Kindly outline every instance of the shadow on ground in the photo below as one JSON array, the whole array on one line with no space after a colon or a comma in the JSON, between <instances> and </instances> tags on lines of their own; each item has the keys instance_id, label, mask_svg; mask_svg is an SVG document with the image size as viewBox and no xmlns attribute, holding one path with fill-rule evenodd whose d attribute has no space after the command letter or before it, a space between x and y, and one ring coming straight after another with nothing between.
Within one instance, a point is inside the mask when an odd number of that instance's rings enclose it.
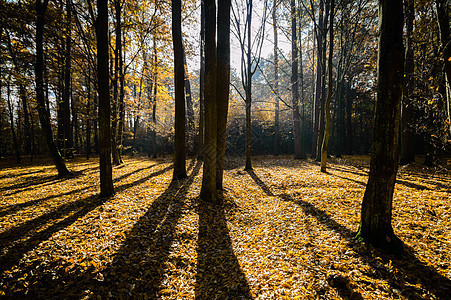
<instances>
[{"instance_id":1,"label":"shadow on ground","mask_svg":"<svg viewBox=\"0 0 451 300\"><path fill-rule=\"evenodd\" d=\"M234 253L226 221L224 207L222 203L218 205L207 203L199 199L197 206L197 210L199 217L199 228L197 258L197 268L195 290L195 299L253 299L245 276Z\"/></svg>"},{"instance_id":2,"label":"shadow on ground","mask_svg":"<svg viewBox=\"0 0 451 300\"><path fill-rule=\"evenodd\" d=\"M289 201L298 204L306 215L312 216L329 229L337 233L341 236L363 261L375 269L380 278L386 280L393 290L397 290L405 297L409 299L421 299L424 293L430 293L439 299L448 299L451 292L451 280L441 274L435 269L419 260L416 256L414 250L405 245L404 254L400 257L396 257L379 250L364 246L360 243L354 240L355 232L331 218L327 212L314 206L313 204L289 194L274 194L264 181L260 179L254 171L248 171L249 175L260 188L269 196L278 198L284 201ZM392 265L400 272L393 272L377 261L372 254L372 249L383 261L385 264L392 260ZM416 286L419 282L423 288ZM340 295L344 291L339 291Z\"/></svg>"}]
</instances>

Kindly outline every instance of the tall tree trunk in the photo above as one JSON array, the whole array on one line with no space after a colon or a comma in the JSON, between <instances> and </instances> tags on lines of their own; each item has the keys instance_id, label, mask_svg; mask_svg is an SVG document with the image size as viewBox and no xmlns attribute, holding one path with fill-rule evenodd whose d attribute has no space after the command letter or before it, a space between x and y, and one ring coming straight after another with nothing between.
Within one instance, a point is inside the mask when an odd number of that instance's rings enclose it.
<instances>
[{"instance_id":1,"label":"tall tree trunk","mask_svg":"<svg viewBox=\"0 0 451 300\"><path fill-rule=\"evenodd\" d=\"M247 13L247 44L247 62L246 71L247 73L246 78L245 95L245 107L246 133L245 156L245 170L252 170L251 157L251 116L252 94L252 82L251 45L251 27L253 3L252 0L249 0L248 4Z\"/></svg>"},{"instance_id":2,"label":"tall tree trunk","mask_svg":"<svg viewBox=\"0 0 451 300\"><path fill-rule=\"evenodd\" d=\"M205 84L204 88L205 94L205 125L204 148L204 159L202 185L200 197L206 201L213 202L217 201L216 187L217 137L217 122L216 79L217 75L216 32L216 9L215 0L205 0Z\"/></svg>"},{"instance_id":3,"label":"tall tree trunk","mask_svg":"<svg viewBox=\"0 0 451 300\"><path fill-rule=\"evenodd\" d=\"M71 123L71 83L71 15L70 0L66 0L66 6L67 16L65 48L64 65L64 86L63 97L62 101L63 106L62 113L63 111L64 142L64 147L66 152L68 148L73 148L73 134ZM64 154L67 156L68 152Z\"/></svg>"},{"instance_id":4,"label":"tall tree trunk","mask_svg":"<svg viewBox=\"0 0 451 300\"><path fill-rule=\"evenodd\" d=\"M44 18L46 10L48 4L48 0L40 1L42 0L36 0L36 13L37 17L36 22L36 52L35 75L36 96L38 112L41 125L52 159L58 171L58 176L63 177L68 176L73 174L66 168L65 162L57 148L56 144L54 140L50 120L50 115L46 108L43 85L44 54L43 47L43 34L45 22Z\"/></svg>"},{"instance_id":5,"label":"tall tree trunk","mask_svg":"<svg viewBox=\"0 0 451 300\"><path fill-rule=\"evenodd\" d=\"M320 0L320 3L318 19L318 25L315 29L317 45L317 65L315 89L314 118L313 127L312 150L312 157L315 158L317 157L317 146L319 137L320 123L321 104L322 90L322 86L323 70L322 66L323 52L324 18L324 0Z\"/></svg>"},{"instance_id":6,"label":"tall tree trunk","mask_svg":"<svg viewBox=\"0 0 451 300\"><path fill-rule=\"evenodd\" d=\"M177 180L186 177L186 168L185 164L186 158L185 131L185 108L184 85L183 44L182 46L181 16L181 0L172 0L172 29L174 53L174 72L175 94L175 131L174 154L174 164L173 179Z\"/></svg>"},{"instance_id":7,"label":"tall tree trunk","mask_svg":"<svg viewBox=\"0 0 451 300\"><path fill-rule=\"evenodd\" d=\"M304 86L304 77L303 62L303 58L302 31L302 27L300 23L299 30L299 77L300 99L300 109L299 113L300 121L300 159L306 159L305 134L305 109ZM301 11L299 8L298 12L299 18L299 22L301 22Z\"/></svg>"},{"instance_id":8,"label":"tall tree trunk","mask_svg":"<svg viewBox=\"0 0 451 300\"><path fill-rule=\"evenodd\" d=\"M94 132L94 149L96 154L100 154L99 137L99 131L98 122L97 118L94 118L93 124ZM98 115L98 93L96 92L94 92L94 115Z\"/></svg>"},{"instance_id":9,"label":"tall tree trunk","mask_svg":"<svg viewBox=\"0 0 451 300\"><path fill-rule=\"evenodd\" d=\"M217 142L216 189L223 190L223 175L225 159L227 118L229 99L230 75L230 16L231 0L218 0L218 6L217 35L218 39L217 44L217 67L216 90L217 112Z\"/></svg>"},{"instance_id":10,"label":"tall tree trunk","mask_svg":"<svg viewBox=\"0 0 451 300\"><path fill-rule=\"evenodd\" d=\"M125 105L124 101L125 93L124 89L125 87L125 71L124 67L125 53L123 50L123 40L121 20L120 15L118 21L120 26L117 33L119 40L116 45L119 50L118 54L119 56L119 107L118 126L116 144L118 154L119 164L123 164L122 153L122 148L123 138L125 118Z\"/></svg>"},{"instance_id":11,"label":"tall tree trunk","mask_svg":"<svg viewBox=\"0 0 451 300\"><path fill-rule=\"evenodd\" d=\"M156 139L156 132L157 128L156 115L157 100L158 82L158 68L157 70L158 62L157 54L156 39L154 34L153 44L154 46L154 76L153 93L152 114L152 121L153 125L152 134L152 140L153 158L157 158Z\"/></svg>"},{"instance_id":12,"label":"tall tree trunk","mask_svg":"<svg viewBox=\"0 0 451 300\"><path fill-rule=\"evenodd\" d=\"M204 87L205 77L205 6L204 1L201 1L201 17L200 24L201 22L200 39L200 67L199 90L199 122L198 145L198 159L203 160L204 138L204 122L205 124L204 117L205 116L204 109L204 99L205 91Z\"/></svg>"},{"instance_id":13,"label":"tall tree trunk","mask_svg":"<svg viewBox=\"0 0 451 300\"><path fill-rule=\"evenodd\" d=\"M22 84L19 84L19 92L21 100L24 117L25 140L25 152L28 156L32 154L32 141L31 126L29 113L28 106L28 101L26 91L24 84L20 83Z\"/></svg>"},{"instance_id":14,"label":"tall tree trunk","mask_svg":"<svg viewBox=\"0 0 451 300\"><path fill-rule=\"evenodd\" d=\"M121 5L119 0L114 0L115 14L115 18L116 24L115 28L116 42L114 50L114 73L112 81L113 88L112 111L111 129L112 141L112 158L114 166L120 164L117 144L118 122L118 91L119 69L119 53L121 50L118 46L121 38L120 34L121 18Z\"/></svg>"},{"instance_id":15,"label":"tall tree trunk","mask_svg":"<svg viewBox=\"0 0 451 300\"><path fill-rule=\"evenodd\" d=\"M91 154L91 82L90 71L88 68L87 72L86 81L87 92L86 107L86 116L87 114L86 121L86 158L89 159Z\"/></svg>"},{"instance_id":16,"label":"tall tree trunk","mask_svg":"<svg viewBox=\"0 0 451 300\"><path fill-rule=\"evenodd\" d=\"M359 230L357 234L357 238L368 242L376 246L398 252L401 248L401 242L395 235L391 224L392 214L392 203L398 163L398 140L400 116L400 106L402 95L404 63L403 28L403 0L379 0L379 42L377 84L377 96L369 177L362 203L361 218Z\"/></svg>"},{"instance_id":17,"label":"tall tree trunk","mask_svg":"<svg viewBox=\"0 0 451 300\"><path fill-rule=\"evenodd\" d=\"M353 140L352 119L352 105L353 103L351 95L351 86L350 84L351 80L349 77L346 82L345 91L346 89L346 94L345 98L346 104L345 111L346 109L346 154L350 155L353 154Z\"/></svg>"},{"instance_id":18,"label":"tall tree trunk","mask_svg":"<svg viewBox=\"0 0 451 300\"><path fill-rule=\"evenodd\" d=\"M437 18L440 31L441 51L443 56L444 64L445 81L446 95L447 99L446 104L448 116L448 121L450 133L451 133L451 50L450 15L450 5L449 0L436 0L436 6Z\"/></svg>"},{"instance_id":19,"label":"tall tree trunk","mask_svg":"<svg viewBox=\"0 0 451 300\"><path fill-rule=\"evenodd\" d=\"M194 143L193 139L194 135L194 110L193 106L191 90L191 86L189 78L188 68L186 60L186 55L185 48L182 40L183 53L184 75L184 83L186 102L187 124L187 137L188 153L193 154L194 148Z\"/></svg>"},{"instance_id":20,"label":"tall tree trunk","mask_svg":"<svg viewBox=\"0 0 451 300\"><path fill-rule=\"evenodd\" d=\"M97 0L97 6L98 16L96 22L97 44L97 71L98 83L99 105L98 115L99 123L99 139L100 161L100 193L101 197L109 197L114 194L114 190L112 178L111 148L111 107L109 91L109 74L108 70L109 66L108 43L108 0Z\"/></svg>"},{"instance_id":21,"label":"tall tree trunk","mask_svg":"<svg viewBox=\"0 0 451 300\"><path fill-rule=\"evenodd\" d=\"M293 132L294 146L295 159L302 159L301 150L300 127L299 102L299 96L298 73L298 64L297 25L297 21L296 4L295 0L290 0L291 12L291 25L292 37L291 41L292 45L291 54L292 52L291 63L292 70L291 77L292 101Z\"/></svg>"},{"instance_id":22,"label":"tall tree trunk","mask_svg":"<svg viewBox=\"0 0 451 300\"><path fill-rule=\"evenodd\" d=\"M274 127L274 155L278 156L279 154L279 97L278 90L279 84L278 71L279 73L278 52L278 43L277 20L277 9L278 5L277 0L275 0L273 6L272 16L273 22L274 46L274 92L275 104Z\"/></svg>"},{"instance_id":23,"label":"tall tree trunk","mask_svg":"<svg viewBox=\"0 0 451 300\"><path fill-rule=\"evenodd\" d=\"M59 151L63 151L65 144L64 120L64 103L63 99L64 87L64 65L65 64L61 65L61 71L57 72L58 76L57 91L56 95L57 99L57 144ZM64 47L64 45L61 46Z\"/></svg>"},{"instance_id":24,"label":"tall tree trunk","mask_svg":"<svg viewBox=\"0 0 451 300\"><path fill-rule=\"evenodd\" d=\"M330 106L333 91L332 86L333 82L332 78L332 69L333 47L334 38L333 29L334 7L334 0L330 0L330 20L329 29L330 35L329 47L328 70L328 74L329 78L328 83L328 94L327 99L325 105L325 130L323 139L322 143L321 154L321 172L326 172L327 156L327 150L329 139L331 121Z\"/></svg>"},{"instance_id":25,"label":"tall tree trunk","mask_svg":"<svg viewBox=\"0 0 451 300\"><path fill-rule=\"evenodd\" d=\"M320 100L319 125L319 129L318 136L316 154L316 161L321 161L321 155L322 143L324 138L325 130L325 113L326 91L326 54L327 36L327 32L326 32L328 24L328 20L330 5L330 0L325 2L325 12L323 18L323 31L322 38L321 43L322 41L321 65L322 70L321 75Z\"/></svg>"},{"instance_id":26,"label":"tall tree trunk","mask_svg":"<svg viewBox=\"0 0 451 300\"><path fill-rule=\"evenodd\" d=\"M78 116L76 107L77 97L72 97L71 105L72 119L71 129L74 129L72 130L71 130L73 137L73 146L74 150L77 150L79 146L79 131ZM73 153L70 154L73 155Z\"/></svg>"},{"instance_id":27,"label":"tall tree trunk","mask_svg":"<svg viewBox=\"0 0 451 300\"><path fill-rule=\"evenodd\" d=\"M20 149L15 129L14 122L14 114L13 109L11 104L10 95L11 94L10 87L11 76L9 76L9 79L7 83L7 102L9 113L10 124L13 141L14 152L16 157L16 162L18 165L21 161L21 158Z\"/></svg>"},{"instance_id":28,"label":"tall tree trunk","mask_svg":"<svg viewBox=\"0 0 451 300\"><path fill-rule=\"evenodd\" d=\"M414 111L412 97L413 99L414 83L415 83L414 76L414 64L413 41L413 24L415 15L414 12L414 0L404 0L405 10L406 34L405 70L402 103L401 126L401 153L400 164L403 165L411 163L415 160L413 124Z\"/></svg>"}]
</instances>

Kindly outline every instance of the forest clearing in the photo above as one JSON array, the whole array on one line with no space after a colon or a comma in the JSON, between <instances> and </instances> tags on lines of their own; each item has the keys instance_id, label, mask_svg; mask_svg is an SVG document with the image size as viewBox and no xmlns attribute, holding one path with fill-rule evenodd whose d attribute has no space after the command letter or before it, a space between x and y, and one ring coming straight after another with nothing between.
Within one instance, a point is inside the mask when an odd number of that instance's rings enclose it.
<instances>
[{"instance_id":1,"label":"forest clearing","mask_svg":"<svg viewBox=\"0 0 451 300\"><path fill-rule=\"evenodd\" d=\"M187 179L172 181L172 157L155 159L140 157L124 157L124 164L112 168L116 194L109 198L99 199L98 158L77 158L66 163L75 174L73 178L59 178L52 163L37 163L16 167L4 160L0 162L0 295L15 298L57 298L226 299L448 299L451 290L450 181L450 159L446 168L425 168L419 162L400 167L398 171L393 203L393 229L405 246L405 253L398 257L353 239L359 226L360 208L369 171L369 156L349 156L330 160L327 174L319 171L319 164L313 160L294 160L290 157L259 156L254 158L254 171L243 171L244 161L240 158L227 157L224 174L224 189L219 206L199 199L202 177L202 161L187 159Z\"/></svg>"}]
</instances>

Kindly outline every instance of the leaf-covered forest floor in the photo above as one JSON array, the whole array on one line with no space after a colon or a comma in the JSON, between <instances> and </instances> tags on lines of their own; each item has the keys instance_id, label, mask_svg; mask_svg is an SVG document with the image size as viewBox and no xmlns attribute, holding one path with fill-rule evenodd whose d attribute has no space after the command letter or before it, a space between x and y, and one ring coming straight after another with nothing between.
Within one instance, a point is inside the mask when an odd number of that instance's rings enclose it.
<instances>
[{"instance_id":1,"label":"leaf-covered forest floor","mask_svg":"<svg viewBox=\"0 0 451 300\"><path fill-rule=\"evenodd\" d=\"M76 174L76 178L58 179L53 165L38 163L16 168L4 161L0 163L0 296L36 298L70 298L219 299L451 299L451 175L448 169L424 169L419 162L399 169L394 199L393 224L395 232L406 245L404 257L395 257L356 241L353 237L358 227L360 207L368 172L368 157L351 157L330 160L328 174L319 173L319 165L310 160L299 161L286 157L254 157L254 172L243 171L242 160L227 158L222 205L214 206L199 200L202 171L201 161L187 160L188 178L171 184L172 164L170 157L153 160L142 157L128 157L123 165L114 167L113 173L116 195L110 199L99 199L98 160L78 158L67 163Z\"/></svg>"}]
</instances>

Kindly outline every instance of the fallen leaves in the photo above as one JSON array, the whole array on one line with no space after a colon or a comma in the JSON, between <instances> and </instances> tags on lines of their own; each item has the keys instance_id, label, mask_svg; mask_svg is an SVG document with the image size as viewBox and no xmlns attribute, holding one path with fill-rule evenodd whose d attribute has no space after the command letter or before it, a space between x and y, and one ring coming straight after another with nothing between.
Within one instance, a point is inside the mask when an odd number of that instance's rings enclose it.
<instances>
[{"instance_id":1,"label":"fallen leaves","mask_svg":"<svg viewBox=\"0 0 451 300\"><path fill-rule=\"evenodd\" d=\"M328 174L320 173L315 162L293 160L287 157L261 157L254 160L254 171L247 172L231 167L226 170L222 204L217 206L205 203L198 198L202 177L201 163L188 160L188 178L171 184L172 166L170 159L156 161L143 158L129 158L123 165L114 168L116 195L108 200L98 199L98 161L78 159L70 162L70 168L78 174L72 179L57 179L55 170L46 164L17 168L3 167L0 172L0 296L12 296L76 298L108 298L131 297L147 299L241 299L341 299L407 299L411 298L434 299L445 298L451 289L450 174L423 169L418 165L400 168L394 198L393 223L395 232L408 247L404 258L396 258L352 239L358 227L360 207L369 170L367 158L350 157L340 160L331 160ZM230 158L229 166L239 166L241 162Z\"/></svg>"}]
</instances>

